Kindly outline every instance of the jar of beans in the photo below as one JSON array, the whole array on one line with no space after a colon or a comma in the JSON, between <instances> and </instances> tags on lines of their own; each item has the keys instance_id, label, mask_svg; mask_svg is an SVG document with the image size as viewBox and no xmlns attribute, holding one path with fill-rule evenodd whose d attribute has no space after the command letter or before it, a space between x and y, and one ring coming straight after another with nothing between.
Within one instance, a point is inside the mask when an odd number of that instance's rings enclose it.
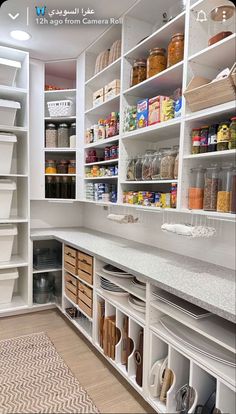
<instances>
[{"instance_id":1,"label":"jar of beans","mask_svg":"<svg viewBox=\"0 0 236 414\"><path fill-rule=\"evenodd\" d=\"M214 164L206 169L205 177L204 190L204 194L203 209L207 211L216 211L217 207L217 196L219 188L219 181L220 183L219 176L220 170L218 166Z\"/></svg>"},{"instance_id":2,"label":"jar of beans","mask_svg":"<svg viewBox=\"0 0 236 414\"><path fill-rule=\"evenodd\" d=\"M45 144L46 148L53 148L57 147L57 129L55 124L51 123L46 125L46 132L45 130L46 135Z\"/></svg>"}]
</instances>

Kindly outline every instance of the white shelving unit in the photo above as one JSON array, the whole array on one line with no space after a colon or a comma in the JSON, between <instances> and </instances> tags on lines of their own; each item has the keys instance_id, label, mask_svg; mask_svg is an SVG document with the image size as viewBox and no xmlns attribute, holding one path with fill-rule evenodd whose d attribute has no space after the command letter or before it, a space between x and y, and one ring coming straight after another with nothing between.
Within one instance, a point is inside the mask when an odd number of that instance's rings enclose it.
<instances>
[{"instance_id":1,"label":"white shelving unit","mask_svg":"<svg viewBox=\"0 0 236 414\"><path fill-rule=\"evenodd\" d=\"M15 284L12 301L7 304L0 304L0 314L6 314L10 311L17 312L27 308L29 304L30 293L29 286L30 275L29 270L29 234L30 230L29 225L30 208L29 199L29 107L29 53L22 51L0 46L0 57L21 62L21 67L17 73L14 86L8 86L0 85L0 98L20 102L21 108L17 113L15 123L13 126L0 125L0 130L9 133L14 133L17 137L17 142L14 147L10 174L1 174L1 165L0 168L0 178L8 178L16 183L16 190L14 192L10 215L9 219L0 219L0 224L16 224L18 233L14 240L12 255L9 262L0 262L0 270L17 268L20 276Z\"/></svg>"}]
</instances>

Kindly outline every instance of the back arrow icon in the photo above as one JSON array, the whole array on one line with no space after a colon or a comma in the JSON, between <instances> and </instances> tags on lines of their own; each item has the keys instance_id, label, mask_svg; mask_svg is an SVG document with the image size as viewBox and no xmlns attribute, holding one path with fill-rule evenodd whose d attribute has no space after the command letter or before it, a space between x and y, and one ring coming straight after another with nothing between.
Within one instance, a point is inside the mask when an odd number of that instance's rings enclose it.
<instances>
[{"instance_id":1,"label":"back arrow icon","mask_svg":"<svg viewBox=\"0 0 236 414\"><path fill-rule=\"evenodd\" d=\"M19 16L21 14L17 13L14 15L13 15L10 13L8 13L9 17L13 20L14 20L19 17Z\"/></svg>"}]
</instances>

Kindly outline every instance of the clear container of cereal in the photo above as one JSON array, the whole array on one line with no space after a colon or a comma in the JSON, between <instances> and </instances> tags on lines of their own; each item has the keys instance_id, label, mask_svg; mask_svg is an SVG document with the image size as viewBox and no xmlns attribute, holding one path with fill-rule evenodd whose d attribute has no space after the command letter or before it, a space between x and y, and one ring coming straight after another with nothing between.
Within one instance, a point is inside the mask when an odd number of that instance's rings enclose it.
<instances>
[{"instance_id":1,"label":"clear container of cereal","mask_svg":"<svg viewBox=\"0 0 236 414\"><path fill-rule=\"evenodd\" d=\"M137 160L135 159L137 158L132 158L130 159L129 159L127 163L126 180L130 181L134 181L135 179L135 165Z\"/></svg>"},{"instance_id":2,"label":"clear container of cereal","mask_svg":"<svg viewBox=\"0 0 236 414\"><path fill-rule=\"evenodd\" d=\"M152 163L152 167L151 174L152 180L158 180L162 177L160 175L161 157L161 152L159 151L154 154L154 155Z\"/></svg>"},{"instance_id":3,"label":"clear container of cereal","mask_svg":"<svg viewBox=\"0 0 236 414\"><path fill-rule=\"evenodd\" d=\"M220 168L215 164L213 164L213 165L207 168L205 173L204 192L203 209L207 211L216 211L217 207L217 197L219 188L220 178L219 179Z\"/></svg>"},{"instance_id":4,"label":"clear container of cereal","mask_svg":"<svg viewBox=\"0 0 236 414\"><path fill-rule=\"evenodd\" d=\"M143 157L140 155L139 155L135 164L135 180L137 181L141 181L142 179L142 173Z\"/></svg>"},{"instance_id":5,"label":"clear container of cereal","mask_svg":"<svg viewBox=\"0 0 236 414\"><path fill-rule=\"evenodd\" d=\"M176 155L175 152L170 148L165 148L164 147L161 161L160 172L161 179L165 180L174 178L174 174L175 156Z\"/></svg>"},{"instance_id":6,"label":"clear container of cereal","mask_svg":"<svg viewBox=\"0 0 236 414\"><path fill-rule=\"evenodd\" d=\"M142 179L143 181L147 181L152 179L152 164L155 151L151 150L146 150L146 152L143 160L142 171Z\"/></svg>"},{"instance_id":7,"label":"clear container of cereal","mask_svg":"<svg viewBox=\"0 0 236 414\"><path fill-rule=\"evenodd\" d=\"M228 165L222 166L220 174L220 179L217 197L217 211L220 212L225 212L225 213L230 211L231 186L231 180L233 167L232 163Z\"/></svg>"},{"instance_id":8,"label":"clear container of cereal","mask_svg":"<svg viewBox=\"0 0 236 414\"><path fill-rule=\"evenodd\" d=\"M204 177L205 169L201 166L199 166L199 167L191 169L191 175L190 182L191 180L191 185L188 190L188 205L189 209L203 209L204 188Z\"/></svg>"}]
</instances>

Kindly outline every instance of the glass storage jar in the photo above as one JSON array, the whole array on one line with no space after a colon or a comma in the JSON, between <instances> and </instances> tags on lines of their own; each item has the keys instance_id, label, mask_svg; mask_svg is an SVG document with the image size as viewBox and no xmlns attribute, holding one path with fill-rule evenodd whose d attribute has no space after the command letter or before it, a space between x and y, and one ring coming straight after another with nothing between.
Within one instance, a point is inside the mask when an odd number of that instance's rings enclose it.
<instances>
[{"instance_id":1,"label":"glass storage jar","mask_svg":"<svg viewBox=\"0 0 236 414\"><path fill-rule=\"evenodd\" d=\"M229 127L231 122L225 121L219 124L217 132L217 151L228 150L229 146L230 136L230 131Z\"/></svg>"},{"instance_id":2,"label":"glass storage jar","mask_svg":"<svg viewBox=\"0 0 236 414\"><path fill-rule=\"evenodd\" d=\"M142 179L142 172L143 158L142 156L138 156L137 160L135 164L135 180L137 181L141 181Z\"/></svg>"},{"instance_id":3,"label":"glass storage jar","mask_svg":"<svg viewBox=\"0 0 236 414\"><path fill-rule=\"evenodd\" d=\"M145 155L143 160L142 171L142 180L144 181L151 180L152 178L152 166L153 158L155 151L151 150L146 150Z\"/></svg>"},{"instance_id":4,"label":"glass storage jar","mask_svg":"<svg viewBox=\"0 0 236 414\"><path fill-rule=\"evenodd\" d=\"M74 160L70 160L68 166L68 174L76 174L76 161Z\"/></svg>"},{"instance_id":5,"label":"glass storage jar","mask_svg":"<svg viewBox=\"0 0 236 414\"><path fill-rule=\"evenodd\" d=\"M230 134L229 149L236 149L236 117L232 117L234 118L231 118L230 129Z\"/></svg>"},{"instance_id":6,"label":"glass storage jar","mask_svg":"<svg viewBox=\"0 0 236 414\"><path fill-rule=\"evenodd\" d=\"M168 46L168 50L167 67L169 67L174 65L183 60L184 52L184 34L182 33L177 33L173 35L170 42Z\"/></svg>"},{"instance_id":7,"label":"glass storage jar","mask_svg":"<svg viewBox=\"0 0 236 414\"><path fill-rule=\"evenodd\" d=\"M199 166L199 167L191 169L191 187L189 187L188 194L188 205L189 209L203 209L204 188L204 177L205 169L201 166Z\"/></svg>"},{"instance_id":8,"label":"glass storage jar","mask_svg":"<svg viewBox=\"0 0 236 414\"><path fill-rule=\"evenodd\" d=\"M175 155L174 151L170 148L164 148L163 151L161 162L160 171L161 179L173 179L174 177L174 169L175 159Z\"/></svg>"},{"instance_id":9,"label":"glass storage jar","mask_svg":"<svg viewBox=\"0 0 236 414\"><path fill-rule=\"evenodd\" d=\"M68 174L68 161L66 160L61 160L57 165L57 173L60 174Z\"/></svg>"},{"instance_id":10,"label":"glass storage jar","mask_svg":"<svg viewBox=\"0 0 236 414\"><path fill-rule=\"evenodd\" d=\"M217 197L219 185L219 174L220 170L218 166L216 165L212 165L206 169L205 175L204 190L204 194L203 209L207 211L216 211L217 205Z\"/></svg>"},{"instance_id":11,"label":"glass storage jar","mask_svg":"<svg viewBox=\"0 0 236 414\"><path fill-rule=\"evenodd\" d=\"M221 170L217 197L217 211L220 212L229 212L230 210L230 206L231 186L231 182L232 164L226 166L222 166Z\"/></svg>"},{"instance_id":12,"label":"glass storage jar","mask_svg":"<svg viewBox=\"0 0 236 414\"><path fill-rule=\"evenodd\" d=\"M127 165L126 180L133 181L135 180L135 165L137 160L136 158L132 158L128 160Z\"/></svg>"},{"instance_id":13,"label":"glass storage jar","mask_svg":"<svg viewBox=\"0 0 236 414\"><path fill-rule=\"evenodd\" d=\"M57 129L55 124L51 123L46 125L46 135L45 144L46 148L53 148L57 147Z\"/></svg>"},{"instance_id":14,"label":"glass storage jar","mask_svg":"<svg viewBox=\"0 0 236 414\"><path fill-rule=\"evenodd\" d=\"M163 48L154 48L150 50L148 59L147 60L147 78L149 78L157 74L166 69L167 65L166 50Z\"/></svg>"},{"instance_id":15,"label":"glass storage jar","mask_svg":"<svg viewBox=\"0 0 236 414\"><path fill-rule=\"evenodd\" d=\"M160 180L161 176L160 175L161 157L161 152L159 151L155 153L153 158L152 165L151 174L152 180Z\"/></svg>"},{"instance_id":16,"label":"glass storage jar","mask_svg":"<svg viewBox=\"0 0 236 414\"><path fill-rule=\"evenodd\" d=\"M61 177L57 177L59 176L55 177L55 198L61 198Z\"/></svg>"},{"instance_id":17,"label":"glass storage jar","mask_svg":"<svg viewBox=\"0 0 236 414\"><path fill-rule=\"evenodd\" d=\"M192 139L192 154L198 154L200 151L200 142L201 138L200 135L201 129L199 128L196 128L192 129L191 137Z\"/></svg>"},{"instance_id":18,"label":"glass storage jar","mask_svg":"<svg viewBox=\"0 0 236 414\"><path fill-rule=\"evenodd\" d=\"M134 86L145 80L146 80L146 69L147 64L145 59L137 59L139 60L135 60L133 66L132 71L131 86Z\"/></svg>"},{"instance_id":19,"label":"glass storage jar","mask_svg":"<svg viewBox=\"0 0 236 414\"><path fill-rule=\"evenodd\" d=\"M209 130L209 126L203 126L202 128L201 126L200 137L200 153L206 153L208 150L208 140Z\"/></svg>"},{"instance_id":20,"label":"glass storage jar","mask_svg":"<svg viewBox=\"0 0 236 414\"><path fill-rule=\"evenodd\" d=\"M59 124L58 129L58 147L63 148L68 148L69 146L69 132L68 125L65 123L61 123L63 124Z\"/></svg>"},{"instance_id":21,"label":"glass storage jar","mask_svg":"<svg viewBox=\"0 0 236 414\"><path fill-rule=\"evenodd\" d=\"M75 198L76 194L76 177L71 177L71 195L70 193L71 199L75 199L76 197Z\"/></svg>"},{"instance_id":22,"label":"glass storage jar","mask_svg":"<svg viewBox=\"0 0 236 414\"><path fill-rule=\"evenodd\" d=\"M230 212L234 214L236 213L236 168L233 168L232 172L231 173L231 194L230 201L231 199L230 206Z\"/></svg>"},{"instance_id":23,"label":"glass storage jar","mask_svg":"<svg viewBox=\"0 0 236 414\"><path fill-rule=\"evenodd\" d=\"M55 160L46 160L45 163L45 173L48 174L55 174L57 173L56 162Z\"/></svg>"},{"instance_id":24,"label":"glass storage jar","mask_svg":"<svg viewBox=\"0 0 236 414\"><path fill-rule=\"evenodd\" d=\"M60 198L65 199L71 198L70 197L70 190L69 186L70 188L69 181L70 181L69 179L70 177L63 176L62 178L61 176L61 189Z\"/></svg>"},{"instance_id":25,"label":"glass storage jar","mask_svg":"<svg viewBox=\"0 0 236 414\"><path fill-rule=\"evenodd\" d=\"M72 123L70 127L69 138L70 149L71 148L76 148L76 123Z\"/></svg>"},{"instance_id":26,"label":"glass storage jar","mask_svg":"<svg viewBox=\"0 0 236 414\"><path fill-rule=\"evenodd\" d=\"M235 7L233 2L228 1L227 4L222 4L215 8L210 11L208 19L209 23L209 37L208 46L212 45L225 38L231 35L235 30Z\"/></svg>"},{"instance_id":27,"label":"glass storage jar","mask_svg":"<svg viewBox=\"0 0 236 414\"><path fill-rule=\"evenodd\" d=\"M173 145L173 151L175 156L174 171L174 179L178 179L178 175L179 159L179 145L175 145L174 147Z\"/></svg>"},{"instance_id":28,"label":"glass storage jar","mask_svg":"<svg viewBox=\"0 0 236 414\"><path fill-rule=\"evenodd\" d=\"M213 152L217 150L217 136L218 124L214 124L209 127L208 141L208 152Z\"/></svg>"},{"instance_id":29,"label":"glass storage jar","mask_svg":"<svg viewBox=\"0 0 236 414\"><path fill-rule=\"evenodd\" d=\"M46 176L45 179L45 198L56 198L55 185L55 177L50 176Z\"/></svg>"}]
</instances>

